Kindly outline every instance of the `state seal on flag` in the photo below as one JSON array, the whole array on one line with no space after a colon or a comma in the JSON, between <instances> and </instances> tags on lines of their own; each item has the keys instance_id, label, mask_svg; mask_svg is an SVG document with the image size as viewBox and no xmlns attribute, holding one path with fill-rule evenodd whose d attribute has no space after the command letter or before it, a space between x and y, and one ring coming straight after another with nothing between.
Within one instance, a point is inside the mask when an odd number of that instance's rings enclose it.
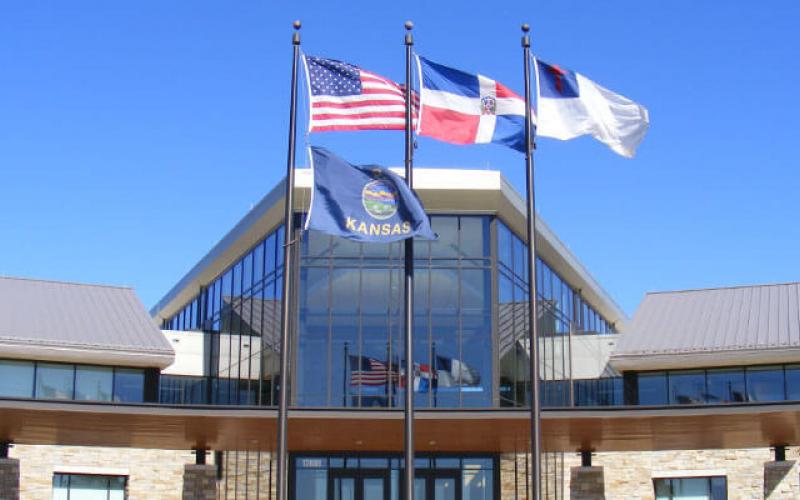
<instances>
[{"instance_id":1,"label":"state seal on flag","mask_svg":"<svg viewBox=\"0 0 800 500\"><path fill-rule=\"evenodd\" d=\"M398 197L396 188L388 180L378 179L367 183L362 190L362 204L366 212L375 219L384 220L389 218L396 214L397 210Z\"/></svg>"}]
</instances>

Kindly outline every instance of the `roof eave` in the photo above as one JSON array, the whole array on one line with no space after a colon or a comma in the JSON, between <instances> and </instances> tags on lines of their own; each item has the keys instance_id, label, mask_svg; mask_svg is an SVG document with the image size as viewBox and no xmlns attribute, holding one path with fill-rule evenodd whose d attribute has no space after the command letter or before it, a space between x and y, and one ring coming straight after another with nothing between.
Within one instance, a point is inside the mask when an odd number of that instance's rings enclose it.
<instances>
[{"instance_id":1,"label":"roof eave","mask_svg":"<svg viewBox=\"0 0 800 500\"><path fill-rule=\"evenodd\" d=\"M12 359L46 361L128 367L164 369L174 363L175 353L170 349L159 349L145 350L120 347L113 347L61 344L52 344L0 339L0 358Z\"/></svg>"},{"instance_id":2,"label":"roof eave","mask_svg":"<svg viewBox=\"0 0 800 500\"><path fill-rule=\"evenodd\" d=\"M743 349L725 349L694 351L659 352L637 353L615 353L610 357L609 362L612 367L619 371L643 371L698 368L781 363L791 363L800 362L800 346L790 346L758 347Z\"/></svg>"}]
</instances>

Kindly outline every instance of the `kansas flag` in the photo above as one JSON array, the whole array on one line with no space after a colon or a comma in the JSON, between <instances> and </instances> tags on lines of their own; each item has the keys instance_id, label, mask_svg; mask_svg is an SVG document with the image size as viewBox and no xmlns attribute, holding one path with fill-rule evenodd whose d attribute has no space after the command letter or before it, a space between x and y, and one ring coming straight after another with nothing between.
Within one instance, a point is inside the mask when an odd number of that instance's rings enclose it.
<instances>
[{"instance_id":1,"label":"kansas flag","mask_svg":"<svg viewBox=\"0 0 800 500\"><path fill-rule=\"evenodd\" d=\"M580 74L534 58L538 85L537 114L538 122L536 131L537 135L564 140L587 134L609 146L614 152L629 158L634 156L636 148L643 139L649 125L649 117L647 109L633 101L604 88Z\"/></svg>"},{"instance_id":2,"label":"kansas flag","mask_svg":"<svg viewBox=\"0 0 800 500\"><path fill-rule=\"evenodd\" d=\"M326 149L310 146L314 183L310 209L305 228L319 230L332 235L362 242L393 242L413 237L432 239L438 238L431 229L429 219L420 201L400 176L383 167L375 165L352 165Z\"/></svg>"},{"instance_id":3,"label":"kansas flag","mask_svg":"<svg viewBox=\"0 0 800 500\"><path fill-rule=\"evenodd\" d=\"M494 143L504 145L525 153L526 147L524 138L525 110L525 100L494 79L477 74L471 74L436 63L419 56L417 60L421 82L420 89L420 107L417 133L447 142L459 144Z\"/></svg>"}]
</instances>

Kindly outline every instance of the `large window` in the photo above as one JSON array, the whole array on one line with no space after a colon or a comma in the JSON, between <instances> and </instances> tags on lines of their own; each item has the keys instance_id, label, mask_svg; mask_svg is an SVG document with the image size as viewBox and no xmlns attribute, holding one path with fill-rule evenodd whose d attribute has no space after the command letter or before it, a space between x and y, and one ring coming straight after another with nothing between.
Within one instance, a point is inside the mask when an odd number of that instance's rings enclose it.
<instances>
[{"instance_id":1,"label":"large window","mask_svg":"<svg viewBox=\"0 0 800 500\"><path fill-rule=\"evenodd\" d=\"M144 398L144 369L89 365L78 365L59 363L9 360L0 360L0 397L22 397L26 398L103 401L142 402Z\"/></svg>"},{"instance_id":2,"label":"large window","mask_svg":"<svg viewBox=\"0 0 800 500\"><path fill-rule=\"evenodd\" d=\"M124 500L126 496L126 488L127 476L113 476L55 473L53 479L53 500Z\"/></svg>"},{"instance_id":3,"label":"large window","mask_svg":"<svg viewBox=\"0 0 800 500\"><path fill-rule=\"evenodd\" d=\"M690 404L719 404L753 402L768 402L790 400L800 400L800 365L776 365L760 366L714 368L689 370L675 370L655 372L638 372L637 379L638 405Z\"/></svg>"},{"instance_id":4,"label":"large window","mask_svg":"<svg viewBox=\"0 0 800 500\"><path fill-rule=\"evenodd\" d=\"M297 404L304 406L401 406L405 389L402 384L403 348L403 244L362 244L310 231L303 236L299 291L298 353L296 374ZM431 216L432 229L440 235L436 242L419 241L415 243L414 393L418 407L471 407L492 405L492 355L490 218L481 216Z\"/></svg>"},{"instance_id":5,"label":"large window","mask_svg":"<svg viewBox=\"0 0 800 500\"><path fill-rule=\"evenodd\" d=\"M726 478L723 476L715 476L713 477L671 478L658 478L653 480L656 500L727 500L727 489Z\"/></svg>"}]
</instances>

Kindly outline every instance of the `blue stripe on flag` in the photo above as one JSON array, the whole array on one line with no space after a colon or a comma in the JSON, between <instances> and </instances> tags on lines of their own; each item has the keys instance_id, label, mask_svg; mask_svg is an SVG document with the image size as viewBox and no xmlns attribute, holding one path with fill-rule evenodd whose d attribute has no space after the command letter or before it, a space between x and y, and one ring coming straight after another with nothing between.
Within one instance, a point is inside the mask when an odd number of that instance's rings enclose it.
<instances>
[{"instance_id":1,"label":"blue stripe on flag","mask_svg":"<svg viewBox=\"0 0 800 500\"><path fill-rule=\"evenodd\" d=\"M526 152L526 147L524 139L524 133L525 117L518 115L497 115L494 133L491 142L495 144L501 144L522 152Z\"/></svg>"},{"instance_id":2,"label":"blue stripe on flag","mask_svg":"<svg viewBox=\"0 0 800 500\"><path fill-rule=\"evenodd\" d=\"M422 57L419 57L422 73L423 87L427 89L443 91L474 98L480 97L480 89L477 76L433 62Z\"/></svg>"}]
</instances>

